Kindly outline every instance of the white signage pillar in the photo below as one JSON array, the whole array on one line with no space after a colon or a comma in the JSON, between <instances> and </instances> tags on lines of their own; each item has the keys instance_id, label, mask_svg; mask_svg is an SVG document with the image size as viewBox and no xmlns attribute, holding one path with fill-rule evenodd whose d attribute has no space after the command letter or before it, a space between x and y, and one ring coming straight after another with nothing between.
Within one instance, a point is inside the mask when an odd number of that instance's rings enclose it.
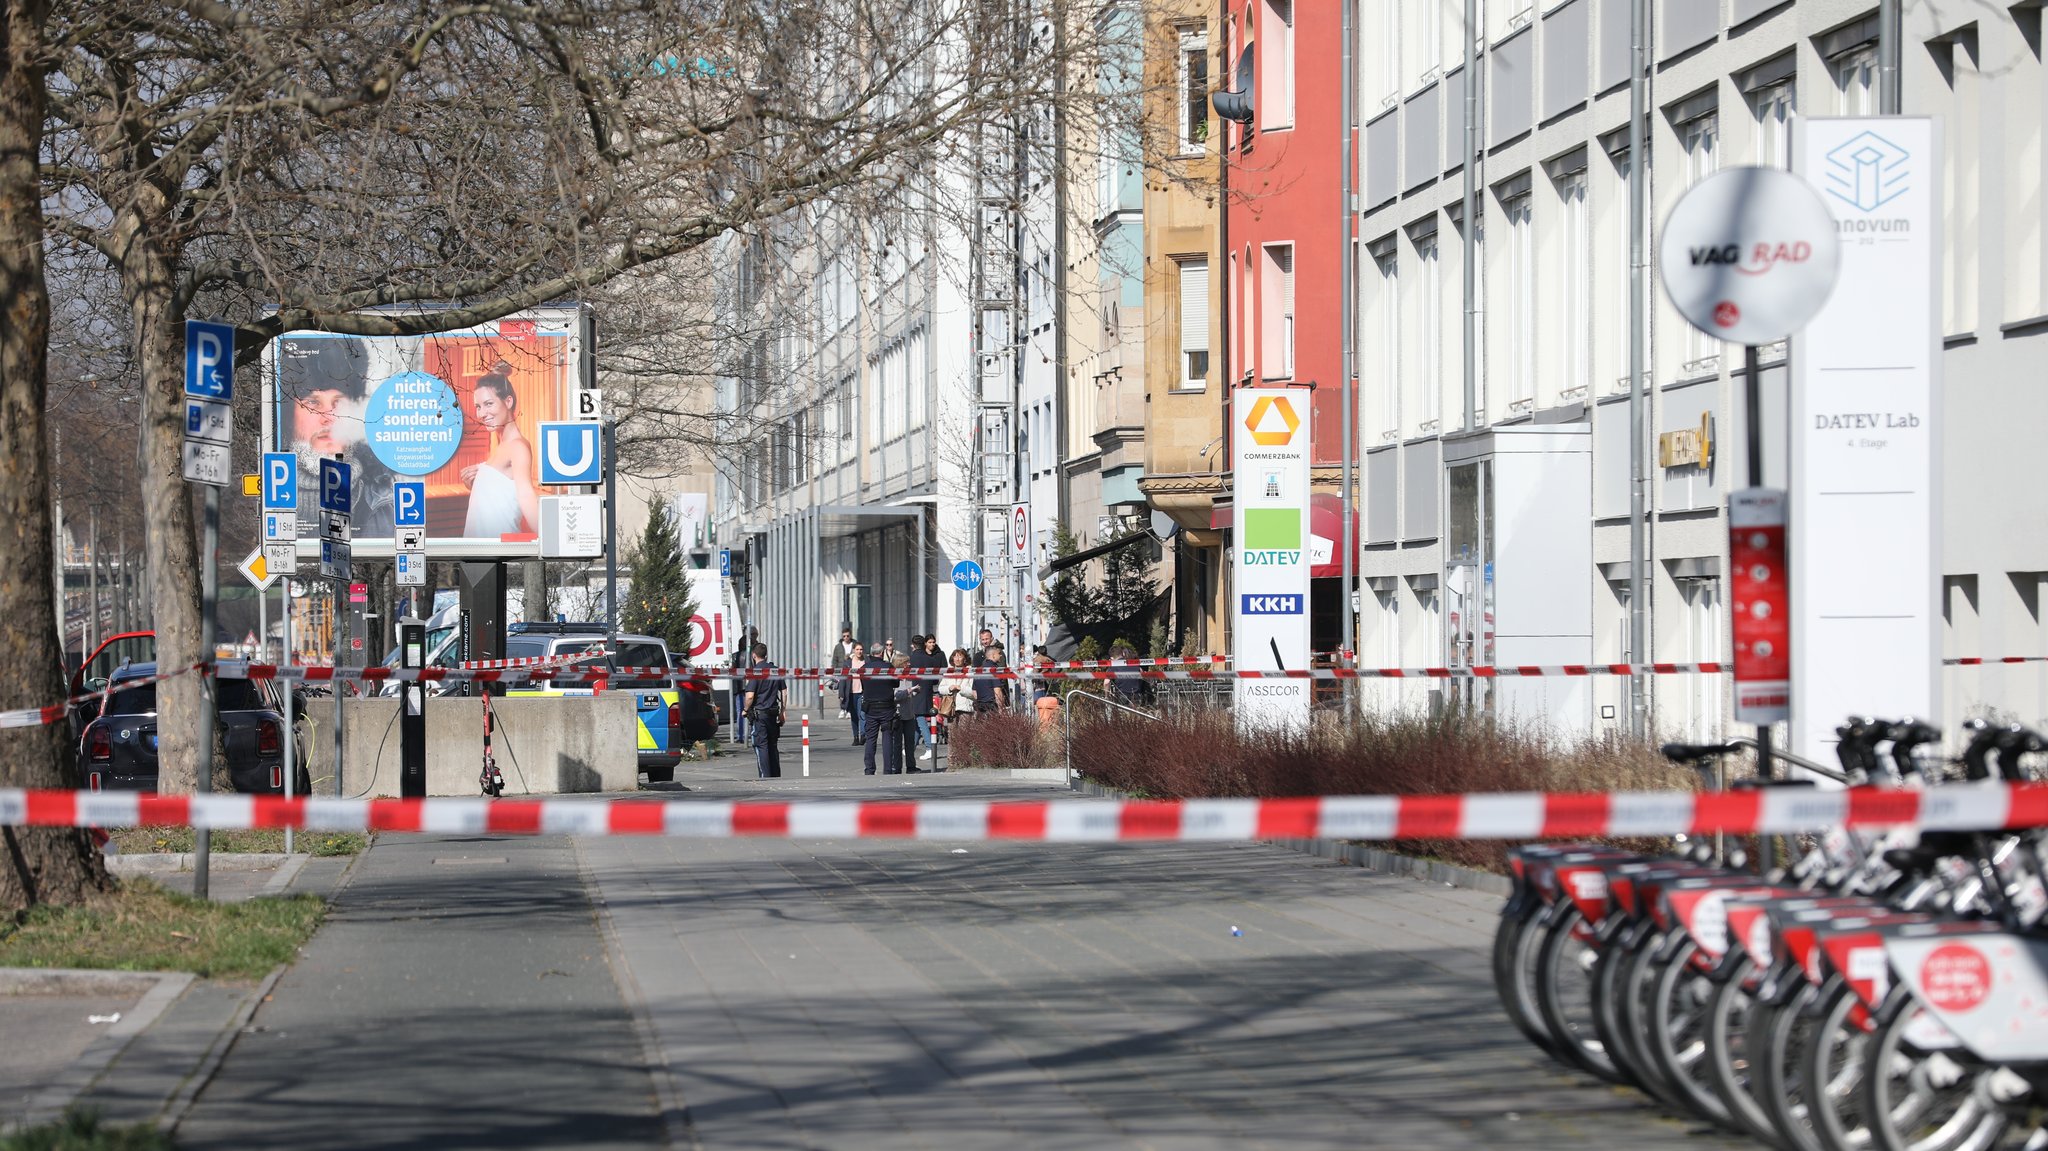
<instances>
[{"instance_id":1,"label":"white signage pillar","mask_svg":"<svg viewBox=\"0 0 2048 1151\"><path fill-rule=\"evenodd\" d=\"M1233 402L1233 658L1237 670L1300 671L1310 667L1310 566L1308 513L1310 505L1310 387L1238 387ZM1307 727L1314 681L1303 679L1237 679L1233 703L1239 729Z\"/></svg>"},{"instance_id":2,"label":"white signage pillar","mask_svg":"<svg viewBox=\"0 0 2048 1151\"><path fill-rule=\"evenodd\" d=\"M1836 220L1842 270L1836 292L1793 344L1791 360L1792 678L1791 750L1831 764L1836 727L1851 715L1938 718L1940 545L1939 514L1940 334L1937 321L1941 174L1939 127L1928 117L1802 118L1795 122L1794 166L1821 191Z\"/></svg>"}]
</instances>

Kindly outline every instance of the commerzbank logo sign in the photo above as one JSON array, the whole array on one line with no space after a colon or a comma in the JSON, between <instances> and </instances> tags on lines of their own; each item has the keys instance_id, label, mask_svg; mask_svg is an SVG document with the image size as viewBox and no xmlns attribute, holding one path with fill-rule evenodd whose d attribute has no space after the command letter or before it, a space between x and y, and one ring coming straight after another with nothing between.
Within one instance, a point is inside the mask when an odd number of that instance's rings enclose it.
<instances>
[{"instance_id":1,"label":"commerzbank logo sign","mask_svg":"<svg viewBox=\"0 0 2048 1151\"><path fill-rule=\"evenodd\" d=\"M1911 153L1875 132L1865 130L1826 153L1825 189L1831 197L1864 213L1870 213L1904 194L1910 187Z\"/></svg>"},{"instance_id":2,"label":"commerzbank logo sign","mask_svg":"<svg viewBox=\"0 0 2048 1151\"><path fill-rule=\"evenodd\" d=\"M1244 422L1254 444L1267 447L1285 446L1290 443L1301 422L1287 395L1260 396L1251 405Z\"/></svg>"}]
</instances>

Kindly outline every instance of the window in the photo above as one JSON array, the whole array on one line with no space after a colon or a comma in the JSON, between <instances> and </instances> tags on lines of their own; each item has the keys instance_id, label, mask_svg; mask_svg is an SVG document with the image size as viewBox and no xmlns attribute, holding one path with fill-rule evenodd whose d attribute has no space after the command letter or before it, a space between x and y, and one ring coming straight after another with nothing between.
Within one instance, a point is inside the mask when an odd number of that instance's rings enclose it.
<instances>
[{"instance_id":1,"label":"window","mask_svg":"<svg viewBox=\"0 0 2048 1151\"><path fill-rule=\"evenodd\" d=\"M1679 136L1684 155L1684 180L1687 187L1713 173L1717 166L1718 116L1709 114L1687 121L1679 126ZM1680 374L1686 376L1701 374L1717 370L1720 350L1719 340L1681 320L1682 337Z\"/></svg>"},{"instance_id":2,"label":"window","mask_svg":"<svg viewBox=\"0 0 2048 1151\"><path fill-rule=\"evenodd\" d=\"M914 432L923 429L927 423L928 394L926 383L926 337L922 329L912 331L905 341L903 357L907 397L908 429Z\"/></svg>"},{"instance_id":3,"label":"window","mask_svg":"<svg viewBox=\"0 0 2048 1151\"><path fill-rule=\"evenodd\" d=\"M1791 122L1795 101L1794 82L1789 80L1759 90L1750 97L1756 121L1756 144L1755 163L1760 166L1790 168Z\"/></svg>"},{"instance_id":4,"label":"window","mask_svg":"<svg viewBox=\"0 0 2048 1151\"><path fill-rule=\"evenodd\" d=\"M1504 255L1507 285L1506 381L1511 412L1525 411L1533 406L1535 343L1534 315L1535 277L1532 229L1532 196L1525 193L1505 201L1503 206L1508 228L1507 249Z\"/></svg>"},{"instance_id":5,"label":"window","mask_svg":"<svg viewBox=\"0 0 2048 1151\"><path fill-rule=\"evenodd\" d=\"M1404 52L1403 82L1407 90L1412 91L1424 86L1440 76L1443 31L1442 18L1444 0L1398 0L1403 5L1401 27L1408 35L1401 41Z\"/></svg>"},{"instance_id":6,"label":"window","mask_svg":"<svg viewBox=\"0 0 2048 1151\"><path fill-rule=\"evenodd\" d=\"M1262 0L1257 32L1263 45L1261 65L1257 71L1258 94L1256 106L1261 131L1292 127L1294 120L1295 105L1294 84L1294 0Z\"/></svg>"},{"instance_id":7,"label":"window","mask_svg":"<svg viewBox=\"0 0 2048 1151\"><path fill-rule=\"evenodd\" d=\"M1380 396L1381 427L1386 439L1398 438L1400 423L1400 365L1401 316L1398 276L1398 258L1396 252L1388 251L1375 259L1379 282L1373 305L1378 314L1379 352L1379 376L1377 383Z\"/></svg>"},{"instance_id":8,"label":"window","mask_svg":"<svg viewBox=\"0 0 2048 1151\"><path fill-rule=\"evenodd\" d=\"M1557 181L1562 227L1561 289L1558 301L1561 313L1558 384L1562 393L1568 397L1585 394L1591 386L1592 283L1591 278L1592 232L1585 171L1568 174Z\"/></svg>"},{"instance_id":9,"label":"window","mask_svg":"<svg viewBox=\"0 0 2048 1151\"><path fill-rule=\"evenodd\" d=\"M1688 187L1717 170L1718 115L1709 114L1684 122L1678 129L1685 160L1685 182Z\"/></svg>"},{"instance_id":10,"label":"window","mask_svg":"<svg viewBox=\"0 0 2048 1151\"><path fill-rule=\"evenodd\" d=\"M1442 322L1441 271L1437 236L1433 233L1416 242L1417 255L1422 271L1419 306L1419 350L1417 379L1422 392L1420 410L1424 431L1437 430L1441 425L1442 382L1441 378Z\"/></svg>"},{"instance_id":11,"label":"window","mask_svg":"<svg viewBox=\"0 0 2048 1151\"><path fill-rule=\"evenodd\" d=\"M1839 94L1839 113L1845 116L1872 116L1878 114L1878 64L1874 46L1866 46L1837 57L1829 63Z\"/></svg>"},{"instance_id":12,"label":"window","mask_svg":"<svg viewBox=\"0 0 2048 1151\"><path fill-rule=\"evenodd\" d=\"M1290 244L1276 244L1263 247L1260 293L1260 365L1262 379L1291 379L1293 374L1294 285L1294 247Z\"/></svg>"},{"instance_id":13,"label":"window","mask_svg":"<svg viewBox=\"0 0 2048 1151\"><path fill-rule=\"evenodd\" d=\"M1198 154L1203 151L1210 132L1208 43L1205 30L1197 28L1182 30L1179 37L1179 69L1178 73L1179 101L1182 112L1180 119L1179 147L1182 154Z\"/></svg>"},{"instance_id":14,"label":"window","mask_svg":"<svg viewBox=\"0 0 2048 1151\"><path fill-rule=\"evenodd\" d=\"M841 380L835 394L835 405L837 412L835 423L838 435L843 445L839 455L842 460L851 455L851 447L857 439L858 430L854 392L855 380L851 375Z\"/></svg>"},{"instance_id":15,"label":"window","mask_svg":"<svg viewBox=\"0 0 2048 1151\"><path fill-rule=\"evenodd\" d=\"M1378 49L1374 64L1376 72L1367 90L1377 97L1372 106L1380 108L1391 107L1397 101L1400 84L1400 64L1398 31L1400 0L1376 0L1380 11Z\"/></svg>"},{"instance_id":16,"label":"window","mask_svg":"<svg viewBox=\"0 0 2048 1151\"><path fill-rule=\"evenodd\" d=\"M1181 373L1174 387L1184 390L1201 390L1205 388L1209 371L1209 304L1209 268L1205 256L1176 260L1180 308Z\"/></svg>"}]
</instances>

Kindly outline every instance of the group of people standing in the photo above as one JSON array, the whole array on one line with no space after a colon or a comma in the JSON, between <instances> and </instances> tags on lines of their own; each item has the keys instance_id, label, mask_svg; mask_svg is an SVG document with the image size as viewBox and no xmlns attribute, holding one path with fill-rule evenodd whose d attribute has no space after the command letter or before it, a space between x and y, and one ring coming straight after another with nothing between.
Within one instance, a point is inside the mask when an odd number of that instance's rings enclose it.
<instances>
[{"instance_id":1,"label":"group of people standing","mask_svg":"<svg viewBox=\"0 0 2048 1151\"><path fill-rule=\"evenodd\" d=\"M1005 666L1005 652L984 629L976 656L963 647L943 654L936 636L913 636L907 648L899 651L891 639L874 646L855 640L852 628L845 628L833 652L831 668L838 673L826 682L840 692L841 717L850 721L854 740L863 745L864 774L898 774L925 771L917 763L932 761L941 736L939 722L952 717L994 711L1009 706L1009 687L997 670Z\"/></svg>"}]
</instances>

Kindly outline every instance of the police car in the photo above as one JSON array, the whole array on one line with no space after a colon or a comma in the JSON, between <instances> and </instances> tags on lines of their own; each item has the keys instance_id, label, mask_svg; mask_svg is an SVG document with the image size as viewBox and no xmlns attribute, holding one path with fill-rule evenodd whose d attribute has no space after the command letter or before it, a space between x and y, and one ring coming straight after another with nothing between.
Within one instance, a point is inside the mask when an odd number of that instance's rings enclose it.
<instances>
[{"instance_id":1,"label":"police car","mask_svg":"<svg viewBox=\"0 0 2048 1151\"><path fill-rule=\"evenodd\" d=\"M685 684L678 688L658 679L618 678L609 679L605 690L633 692L638 720L638 764L651 782L671 782L684 749L694 742L710 739L716 733L717 719L706 684ZM669 668L669 652L661 638L618 632L608 642L602 623L574 622L517 622L508 626L504 656L509 659L566 656L599 649L607 651L603 663L610 668ZM509 687L506 696L593 695L593 685L535 685Z\"/></svg>"}]
</instances>

